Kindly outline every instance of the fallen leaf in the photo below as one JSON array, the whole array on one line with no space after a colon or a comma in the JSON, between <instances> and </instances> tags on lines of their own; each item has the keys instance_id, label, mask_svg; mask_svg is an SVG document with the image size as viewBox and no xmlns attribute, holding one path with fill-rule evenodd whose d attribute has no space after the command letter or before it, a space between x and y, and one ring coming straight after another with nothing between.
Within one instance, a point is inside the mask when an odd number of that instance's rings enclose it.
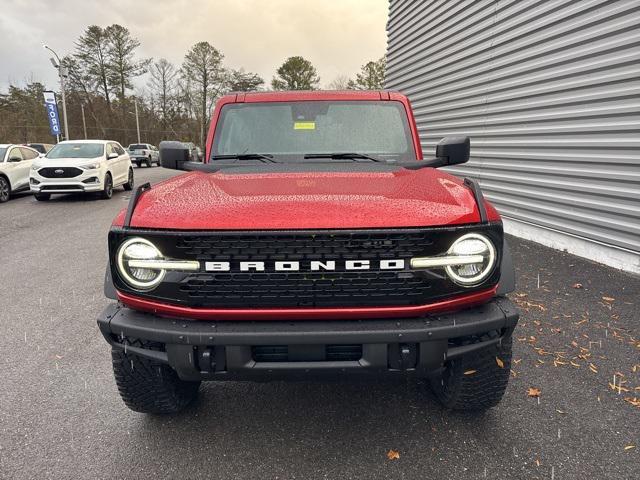
<instances>
[{"instance_id":1,"label":"fallen leaf","mask_svg":"<svg viewBox=\"0 0 640 480\"><path fill-rule=\"evenodd\" d=\"M629 450L636 448L636 446L634 445L628 445L624 447L625 452L626 451Z\"/></svg>"},{"instance_id":2,"label":"fallen leaf","mask_svg":"<svg viewBox=\"0 0 640 480\"><path fill-rule=\"evenodd\" d=\"M477 372L476 370L468 370L464 372L464 375L471 375Z\"/></svg>"},{"instance_id":3,"label":"fallen leaf","mask_svg":"<svg viewBox=\"0 0 640 480\"><path fill-rule=\"evenodd\" d=\"M625 396L624 401L636 407L640 408L640 398L634 397L626 397Z\"/></svg>"},{"instance_id":4,"label":"fallen leaf","mask_svg":"<svg viewBox=\"0 0 640 480\"><path fill-rule=\"evenodd\" d=\"M589 364L589 369L594 373L598 373L597 367L592 363Z\"/></svg>"},{"instance_id":5,"label":"fallen leaf","mask_svg":"<svg viewBox=\"0 0 640 480\"><path fill-rule=\"evenodd\" d=\"M527 393L529 397L533 397L536 398L540 396L541 392L541 390L537 388L533 387L529 387Z\"/></svg>"},{"instance_id":6,"label":"fallen leaf","mask_svg":"<svg viewBox=\"0 0 640 480\"><path fill-rule=\"evenodd\" d=\"M607 302L611 302L615 301L615 298L606 296L603 296L602 299L603 300Z\"/></svg>"},{"instance_id":7,"label":"fallen leaf","mask_svg":"<svg viewBox=\"0 0 640 480\"><path fill-rule=\"evenodd\" d=\"M393 450L389 450L387 453L387 458L390 460L396 460L400 458L400 455L398 451Z\"/></svg>"},{"instance_id":8,"label":"fallen leaf","mask_svg":"<svg viewBox=\"0 0 640 480\"><path fill-rule=\"evenodd\" d=\"M617 385L610 382L608 384L611 390L617 391L619 394L623 392L630 392L629 388L623 387L623 386L619 384Z\"/></svg>"},{"instance_id":9,"label":"fallen leaf","mask_svg":"<svg viewBox=\"0 0 640 480\"><path fill-rule=\"evenodd\" d=\"M557 413L562 414L566 414L566 412L561 410L556 409Z\"/></svg>"},{"instance_id":10,"label":"fallen leaf","mask_svg":"<svg viewBox=\"0 0 640 480\"><path fill-rule=\"evenodd\" d=\"M501 368L504 368L504 362L498 357L496 357L496 361L497 365Z\"/></svg>"},{"instance_id":11,"label":"fallen leaf","mask_svg":"<svg viewBox=\"0 0 640 480\"><path fill-rule=\"evenodd\" d=\"M583 287L584 286L580 283L575 283L572 287L575 289L582 289Z\"/></svg>"}]
</instances>

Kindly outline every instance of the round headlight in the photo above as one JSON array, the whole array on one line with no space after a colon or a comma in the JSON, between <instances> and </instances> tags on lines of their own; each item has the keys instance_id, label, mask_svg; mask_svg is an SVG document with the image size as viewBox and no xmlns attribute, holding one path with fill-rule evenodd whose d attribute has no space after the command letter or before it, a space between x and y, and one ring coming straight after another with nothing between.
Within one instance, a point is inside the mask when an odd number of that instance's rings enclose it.
<instances>
[{"instance_id":1,"label":"round headlight","mask_svg":"<svg viewBox=\"0 0 640 480\"><path fill-rule=\"evenodd\" d=\"M482 234L471 233L462 236L453 243L447 254L452 256L469 257L477 257L478 261L471 263L464 263L453 265L449 265L445 269L450 278L456 283L465 286L472 286L481 282L489 276L495 266L496 260L496 251L494 246L490 240Z\"/></svg>"},{"instance_id":2,"label":"round headlight","mask_svg":"<svg viewBox=\"0 0 640 480\"><path fill-rule=\"evenodd\" d=\"M148 290L153 288L161 282L165 274L165 270L157 269L133 267L128 263L133 260L162 260L163 256L156 246L148 240L141 238L132 238L122 243L117 252L117 262L118 270L123 279L132 287L139 290Z\"/></svg>"}]
</instances>

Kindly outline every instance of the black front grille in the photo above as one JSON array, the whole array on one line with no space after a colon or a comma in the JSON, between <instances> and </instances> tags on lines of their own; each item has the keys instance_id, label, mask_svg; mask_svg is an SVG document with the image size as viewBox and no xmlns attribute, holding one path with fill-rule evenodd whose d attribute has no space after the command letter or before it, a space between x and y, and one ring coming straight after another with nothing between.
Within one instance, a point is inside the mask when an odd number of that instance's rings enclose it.
<instances>
[{"instance_id":1,"label":"black front grille","mask_svg":"<svg viewBox=\"0 0 640 480\"><path fill-rule=\"evenodd\" d=\"M453 283L441 269L427 270L412 270L409 263L412 257L444 254L458 236L470 231L483 232L493 239L496 246L502 246L502 231L500 223L446 228L377 230L343 230L268 232L193 232L145 231L137 232L111 231L110 236L112 263L117 247L127 235L143 236L156 244L163 254L172 258L200 260L202 266L199 272L168 272L160 286L150 292L143 293L132 291L118 276L117 270L112 270L117 288L142 296L195 307L232 308L273 308L407 306L431 303L439 299L473 291ZM310 261L335 261L336 271L311 271ZM230 271L205 272L205 262L230 262ZM299 271L274 271L275 261L299 262ZM240 271L238 264L242 262L265 262L265 271ZM345 265L348 260L356 261L369 260L371 268L367 270L348 270ZM390 270L380 268L380 260L404 260L405 268ZM487 288L497 283L500 273L496 270L480 288Z\"/></svg>"},{"instance_id":2,"label":"black front grille","mask_svg":"<svg viewBox=\"0 0 640 480\"><path fill-rule=\"evenodd\" d=\"M74 167L44 167L37 171L42 176L48 178L73 178L78 176L82 174L84 170Z\"/></svg>"}]
</instances>

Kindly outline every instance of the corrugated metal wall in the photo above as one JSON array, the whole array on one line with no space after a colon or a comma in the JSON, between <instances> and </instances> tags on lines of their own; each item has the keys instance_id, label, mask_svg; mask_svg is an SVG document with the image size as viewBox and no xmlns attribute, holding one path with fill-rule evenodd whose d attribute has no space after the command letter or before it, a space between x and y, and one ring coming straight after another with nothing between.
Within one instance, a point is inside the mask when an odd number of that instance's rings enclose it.
<instances>
[{"instance_id":1,"label":"corrugated metal wall","mask_svg":"<svg viewBox=\"0 0 640 480\"><path fill-rule=\"evenodd\" d=\"M388 27L388 58L387 87L407 94L412 102L419 127L425 155L433 155L435 143L444 136L463 133L472 137L472 158L467 165L449 169L455 174L478 178L484 192L505 217L548 227L635 252L640 252L640 0L616 1L594 0L391 0Z\"/></svg>"}]
</instances>

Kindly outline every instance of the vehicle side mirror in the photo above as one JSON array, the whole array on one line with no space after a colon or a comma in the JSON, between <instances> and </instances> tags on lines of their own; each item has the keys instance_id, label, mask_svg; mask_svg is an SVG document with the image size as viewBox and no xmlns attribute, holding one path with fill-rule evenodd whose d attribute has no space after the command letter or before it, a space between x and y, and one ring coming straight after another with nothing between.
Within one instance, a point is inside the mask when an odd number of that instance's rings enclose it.
<instances>
[{"instance_id":1,"label":"vehicle side mirror","mask_svg":"<svg viewBox=\"0 0 640 480\"><path fill-rule=\"evenodd\" d=\"M161 141L159 147L159 155L161 167L178 170L185 170L185 163L190 161L190 153L188 147L181 142L175 141Z\"/></svg>"},{"instance_id":2,"label":"vehicle side mirror","mask_svg":"<svg viewBox=\"0 0 640 480\"><path fill-rule=\"evenodd\" d=\"M8 162L12 162L15 163L20 162L23 160L19 157L10 157L8 160Z\"/></svg>"},{"instance_id":3,"label":"vehicle side mirror","mask_svg":"<svg viewBox=\"0 0 640 480\"><path fill-rule=\"evenodd\" d=\"M470 140L468 136L463 136L459 137L445 137L436 145L436 161L433 166L435 167L455 165L465 163L469 160L470 152Z\"/></svg>"},{"instance_id":4,"label":"vehicle side mirror","mask_svg":"<svg viewBox=\"0 0 640 480\"><path fill-rule=\"evenodd\" d=\"M107 159L109 160L113 159L118 158L119 155L117 153L113 152L109 154L108 155Z\"/></svg>"}]
</instances>

